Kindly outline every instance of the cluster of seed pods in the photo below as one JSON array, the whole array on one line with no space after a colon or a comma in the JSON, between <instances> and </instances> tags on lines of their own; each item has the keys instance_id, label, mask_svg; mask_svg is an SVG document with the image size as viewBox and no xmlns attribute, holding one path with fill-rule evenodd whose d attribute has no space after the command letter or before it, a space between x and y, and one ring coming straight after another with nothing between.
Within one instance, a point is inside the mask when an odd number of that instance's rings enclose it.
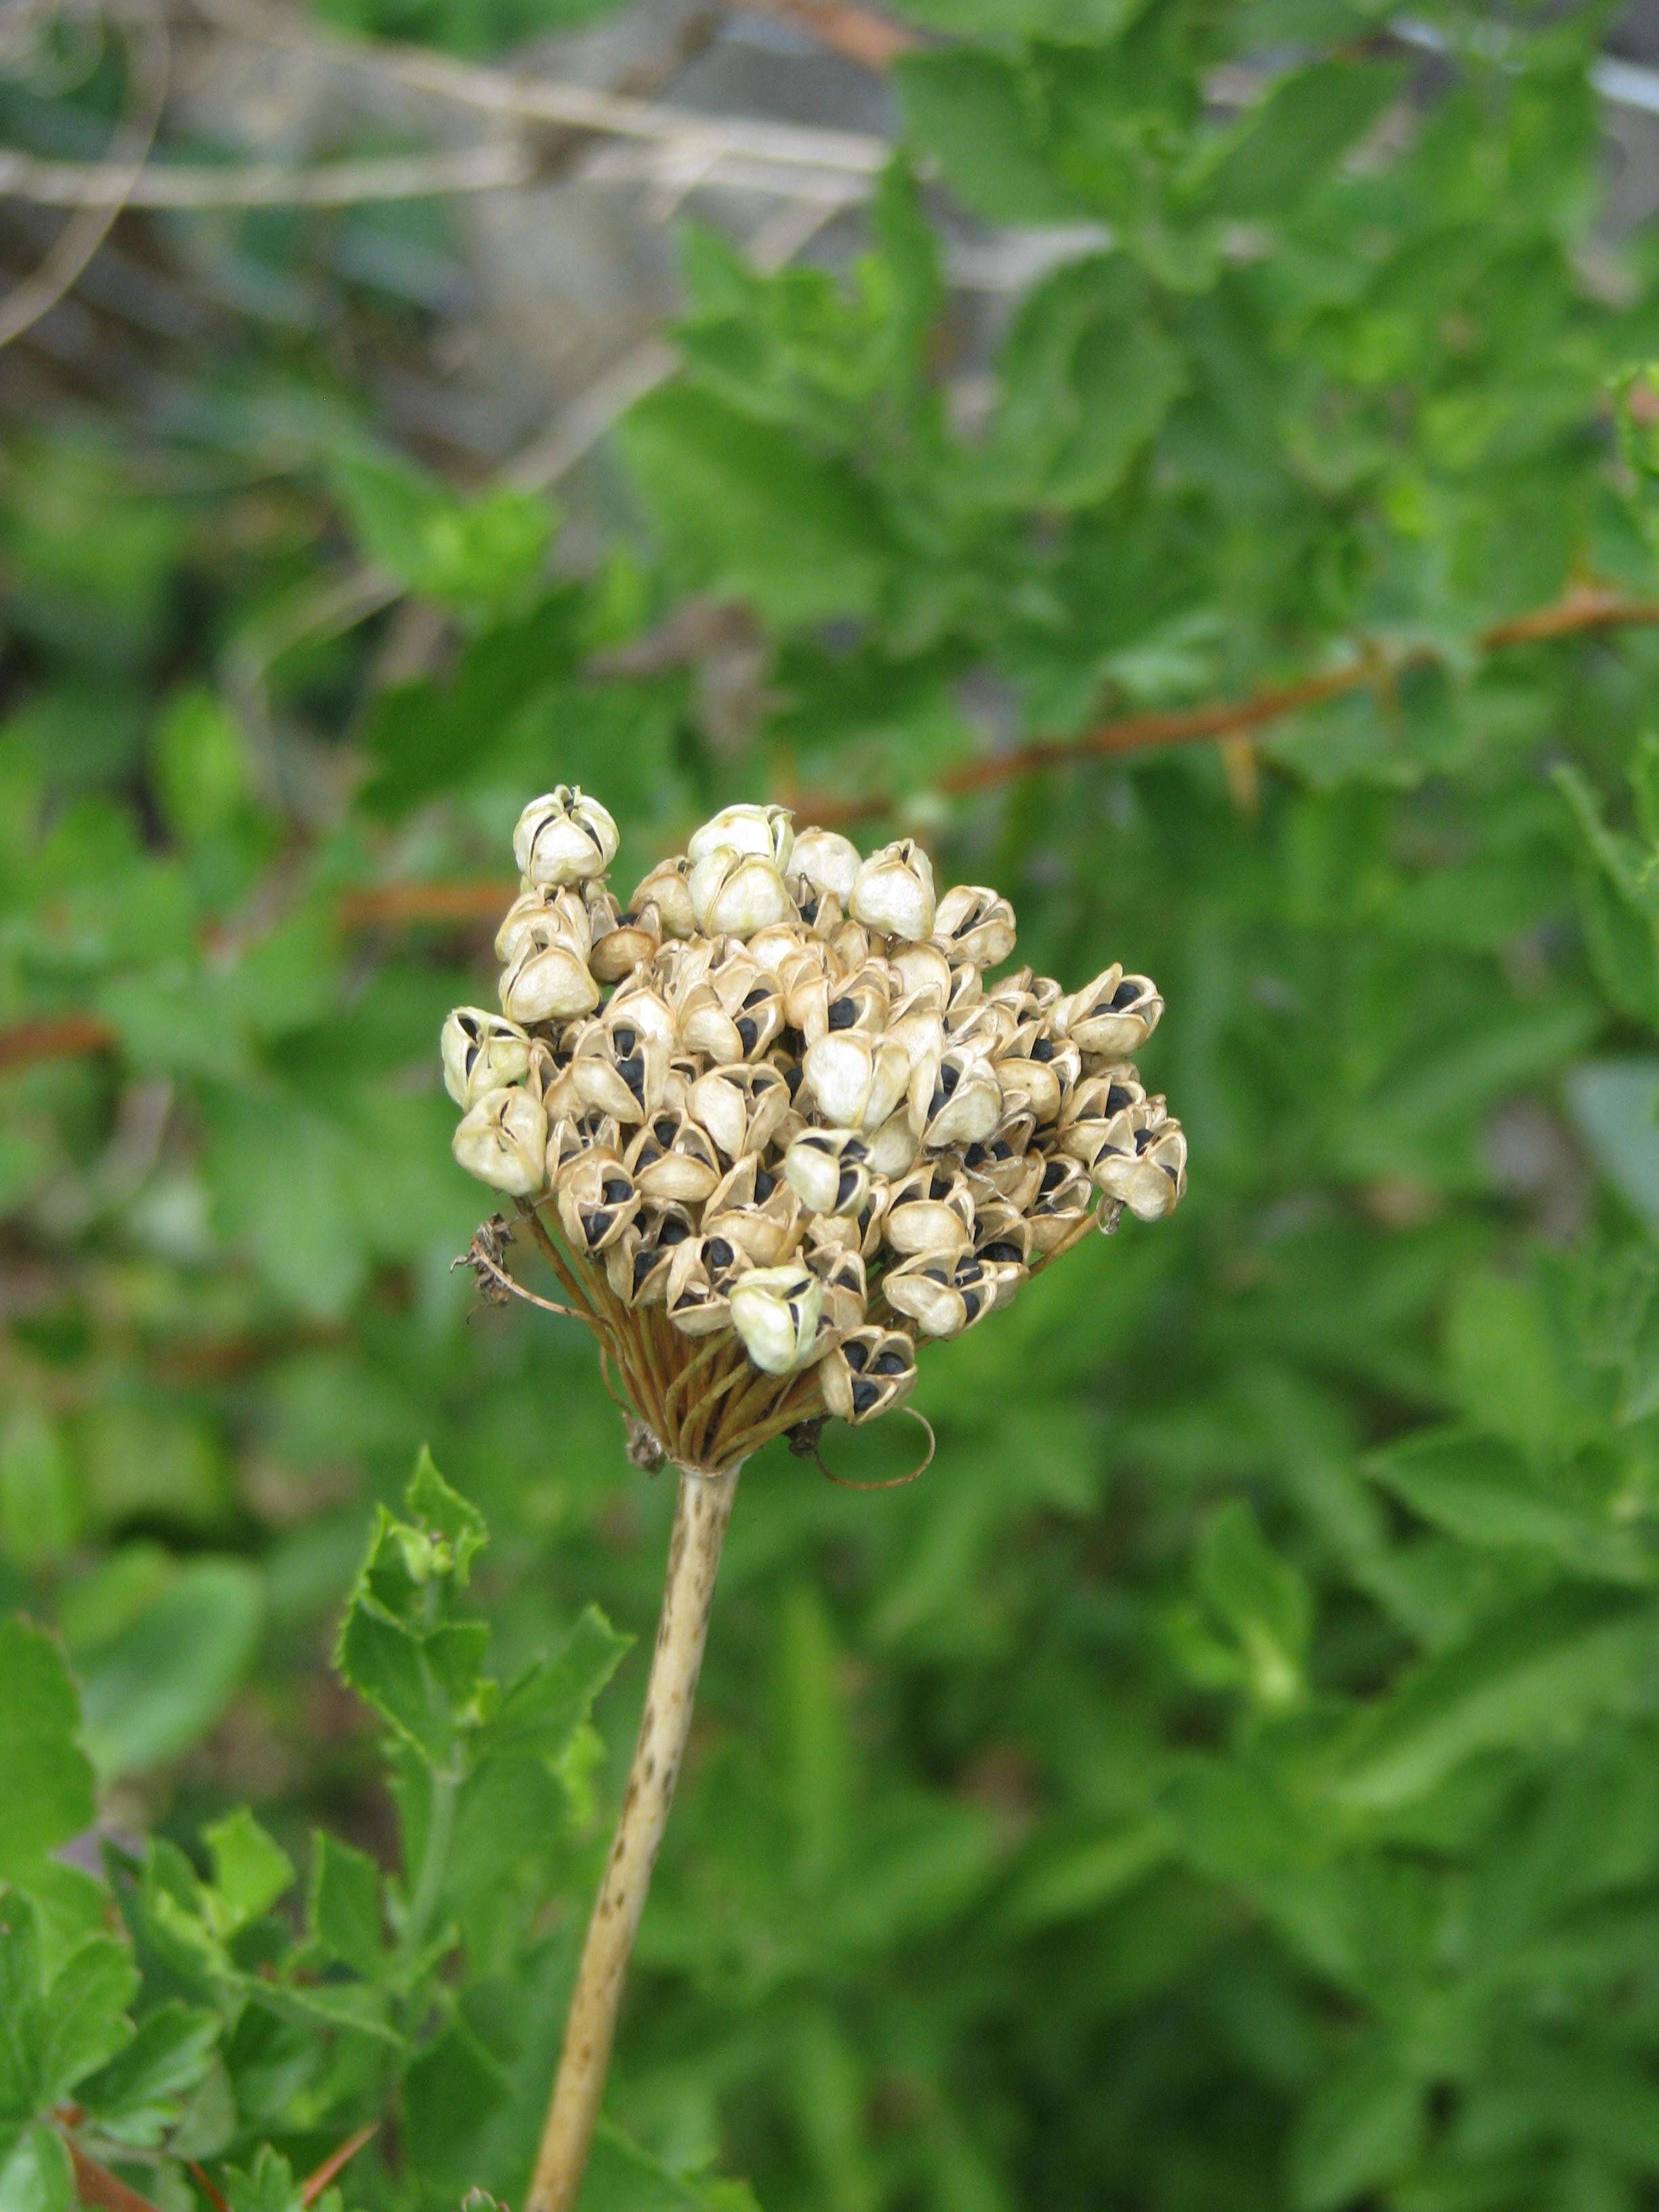
<instances>
[{"instance_id":1,"label":"cluster of seed pods","mask_svg":"<svg viewBox=\"0 0 1659 2212\"><path fill-rule=\"evenodd\" d=\"M623 908L605 882L618 837L610 813L577 788L561 787L526 807L514 838L523 885L498 933L501 1012L458 1008L442 1031L445 1081L463 1113L453 1145L462 1167L514 1200L612 1352L666 1453L719 1456L719 1425L682 1434L690 1406L743 1382L744 1444L819 1412L863 1423L902 1402L915 1383L917 1346L975 1327L1092 1224L1167 1215L1184 1190L1187 1142L1162 1097L1147 1095L1132 1060L1163 1012L1154 984L1114 964L1076 992L1016 968L1014 913L994 890L961 885L938 896L927 854L907 839L864 856L845 836L793 825L778 805L727 807L646 876Z\"/></svg>"}]
</instances>

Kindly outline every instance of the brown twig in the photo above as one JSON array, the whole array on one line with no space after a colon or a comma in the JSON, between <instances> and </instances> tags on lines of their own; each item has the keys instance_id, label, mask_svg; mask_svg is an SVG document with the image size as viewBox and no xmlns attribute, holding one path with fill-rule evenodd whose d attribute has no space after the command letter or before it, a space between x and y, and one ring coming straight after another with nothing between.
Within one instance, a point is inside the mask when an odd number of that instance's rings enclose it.
<instances>
[{"instance_id":1,"label":"brown twig","mask_svg":"<svg viewBox=\"0 0 1659 2212\"><path fill-rule=\"evenodd\" d=\"M1422 644L1392 657L1370 651L1330 671L1263 690L1241 700L1214 702L1188 709L1150 712L1109 719L1077 739L1044 740L964 763L939 780L934 793L946 799L964 797L1044 771L1061 769L1093 759L1243 734L1337 698L1396 682L1404 672L1439 658L1438 648ZM472 882L397 883L355 890L343 894L337 914L343 927L351 930L418 926L465 926L495 919L511 900L515 885L489 878ZM1659 627L1659 600L1633 600L1598 587L1577 587L1554 602L1487 627L1474 643L1488 654L1624 629ZM0 1074L42 1060L83 1055L112 1048L116 1040L111 1027L94 1016L70 1015L33 1019L0 1032ZM893 811L897 801L878 788L853 797L829 793L797 794L791 799L798 813L826 827L842 828Z\"/></svg>"},{"instance_id":2,"label":"brown twig","mask_svg":"<svg viewBox=\"0 0 1659 2212\"><path fill-rule=\"evenodd\" d=\"M345 2166L379 2133L380 2123L374 2122L364 2125L352 2134L307 2178L301 2187L300 2201L302 2206L310 2207Z\"/></svg>"},{"instance_id":3,"label":"brown twig","mask_svg":"<svg viewBox=\"0 0 1659 2212\"><path fill-rule=\"evenodd\" d=\"M762 10L800 28L824 48L875 73L884 74L903 55L921 49L924 43L918 33L848 0L757 0Z\"/></svg>"},{"instance_id":4,"label":"brown twig","mask_svg":"<svg viewBox=\"0 0 1659 2212\"><path fill-rule=\"evenodd\" d=\"M70 2136L64 2137L74 2172L77 2192L83 2204L98 2209L96 2212L158 2212L155 2204L82 2149Z\"/></svg>"}]
</instances>

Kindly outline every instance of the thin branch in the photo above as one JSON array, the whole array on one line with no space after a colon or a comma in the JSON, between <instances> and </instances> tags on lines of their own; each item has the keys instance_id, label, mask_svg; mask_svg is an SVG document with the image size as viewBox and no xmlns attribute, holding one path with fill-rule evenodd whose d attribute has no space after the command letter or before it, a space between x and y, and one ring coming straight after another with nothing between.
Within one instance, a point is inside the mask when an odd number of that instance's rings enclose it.
<instances>
[{"instance_id":1,"label":"thin branch","mask_svg":"<svg viewBox=\"0 0 1659 2212\"><path fill-rule=\"evenodd\" d=\"M94 202L76 196L66 203L78 210L57 236L38 268L0 301L0 348L25 333L64 298L94 258L140 182L164 112L170 68L170 46L165 21L157 8L146 7L130 27L129 66L137 94L137 113L122 123L116 135L114 156L97 167L108 180L106 194ZM24 160L27 157L7 155L1 166Z\"/></svg>"},{"instance_id":2,"label":"thin branch","mask_svg":"<svg viewBox=\"0 0 1659 2212\"><path fill-rule=\"evenodd\" d=\"M1236 700L1111 719L1075 740L1042 741L965 763L941 779L933 789L939 798L960 798L1047 770L1064 769L1091 759L1248 733L1316 705L1397 681L1403 672L1440 658L1439 648L1421 644L1394 656L1364 653L1330 671ZM497 919L516 888L503 879L466 882L396 883L343 892L336 914L345 930L482 924ZM1624 629L1659 627L1659 600L1632 600L1599 588L1584 586L1540 608L1489 626L1474 642L1488 654ZM28 1020L0 1032L0 1074L44 1060L90 1054L113 1048L117 1040L109 1025L94 1016L72 1014ZM798 813L826 827L843 827L889 813L900 804L890 792L873 791L852 797L831 793L798 794L793 801Z\"/></svg>"},{"instance_id":3,"label":"thin branch","mask_svg":"<svg viewBox=\"0 0 1659 2212\"><path fill-rule=\"evenodd\" d=\"M300 2201L302 2206L309 2208L343 2169L379 2132L380 2122L365 2124L354 2132L309 2175L302 2185Z\"/></svg>"},{"instance_id":4,"label":"thin branch","mask_svg":"<svg viewBox=\"0 0 1659 2212\"><path fill-rule=\"evenodd\" d=\"M64 2137L73 2167L76 2189L82 2204L95 2209L95 2212L158 2212L153 2202L129 2186L110 2170L83 2151L70 2135Z\"/></svg>"},{"instance_id":5,"label":"thin branch","mask_svg":"<svg viewBox=\"0 0 1659 2212\"><path fill-rule=\"evenodd\" d=\"M552 2100L526 2201L526 2212L571 2212L577 2201L599 2112L627 1970L687 1741L720 1554L738 1478L736 1466L710 1474L682 1470L668 1559L664 1601L641 1724L622 1809L579 1966Z\"/></svg>"},{"instance_id":6,"label":"thin branch","mask_svg":"<svg viewBox=\"0 0 1659 2212\"><path fill-rule=\"evenodd\" d=\"M283 206L337 206L512 189L532 182L538 167L532 151L520 142L499 142L453 152L334 161L300 166L281 163L152 165L137 171L118 162L79 163L0 151L0 195L52 205L106 210L109 221L122 206L149 209L203 210Z\"/></svg>"},{"instance_id":7,"label":"thin branch","mask_svg":"<svg viewBox=\"0 0 1659 2212\"><path fill-rule=\"evenodd\" d=\"M853 176L873 177L885 165L892 148L875 135L730 117L718 117L571 82L523 76L408 46L338 37L266 0L198 0L204 13L222 26L283 46L322 52L341 65L360 68L455 103L499 116L542 122L589 133L664 143L714 161L727 154L802 169L826 169Z\"/></svg>"},{"instance_id":8,"label":"thin branch","mask_svg":"<svg viewBox=\"0 0 1659 2212\"><path fill-rule=\"evenodd\" d=\"M93 1015L72 1014L27 1020L0 1032L0 1075L42 1061L89 1055L112 1049L117 1040L110 1025Z\"/></svg>"}]
</instances>

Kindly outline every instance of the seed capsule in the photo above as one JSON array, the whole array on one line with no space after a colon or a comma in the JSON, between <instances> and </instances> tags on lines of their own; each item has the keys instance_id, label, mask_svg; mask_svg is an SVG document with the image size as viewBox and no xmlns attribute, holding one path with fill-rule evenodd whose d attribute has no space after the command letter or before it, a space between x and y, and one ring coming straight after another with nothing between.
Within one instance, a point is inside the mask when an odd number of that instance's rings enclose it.
<instances>
[{"instance_id":1,"label":"seed capsule","mask_svg":"<svg viewBox=\"0 0 1659 2212\"><path fill-rule=\"evenodd\" d=\"M783 1173L806 1206L815 1213L829 1216L856 1214L868 1200L871 1185L867 1149L861 1139L850 1130L808 1128L793 1140L783 1160Z\"/></svg>"},{"instance_id":2,"label":"seed capsule","mask_svg":"<svg viewBox=\"0 0 1659 2212\"><path fill-rule=\"evenodd\" d=\"M892 1187L884 1229L884 1239L891 1249L906 1256L933 1252L955 1258L966 1249L974 1230L974 1204L961 1175L925 1163Z\"/></svg>"},{"instance_id":3,"label":"seed capsule","mask_svg":"<svg viewBox=\"0 0 1659 2212\"><path fill-rule=\"evenodd\" d=\"M457 1163L469 1174L514 1196L533 1197L545 1187L547 1126L543 1105L521 1087L504 1087L485 1092L469 1108L454 1133L451 1146Z\"/></svg>"},{"instance_id":4,"label":"seed capsule","mask_svg":"<svg viewBox=\"0 0 1659 2212\"><path fill-rule=\"evenodd\" d=\"M847 905L854 921L891 937L912 941L927 939L935 923L935 892L931 861L920 846L905 838L878 850L861 864Z\"/></svg>"},{"instance_id":5,"label":"seed capsule","mask_svg":"<svg viewBox=\"0 0 1659 2212\"><path fill-rule=\"evenodd\" d=\"M838 1127L875 1130L896 1113L904 1098L911 1074L909 1057L902 1046L856 1030L829 1032L808 1048L803 1060L804 1088L827 1123Z\"/></svg>"},{"instance_id":6,"label":"seed capsule","mask_svg":"<svg viewBox=\"0 0 1659 2212\"><path fill-rule=\"evenodd\" d=\"M792 1264L776 1267L753 1269L734 1280L729 1294L732 1321L754 1364L766 1373L781 1376L804 1364L815 1346L822 1304L822 1285L805 1266Z\"/></svg>"},{"instance_id":7,"label":"seed capsule","mask_svg":"<svg viewBox=\"0 0 1659 2212\"><path fill-rule=\"evenodd\" d=\"M757 854L740 854L720 847L694 862L688 884L698 927L708 936L726 934L744 939L794 917L795 910L778 868L769 859Z\"/></svg>"},{"instance_id":8,"label":"seed capsule","mask_svg":"<svg viewBox=\"0 0 1659 2212\"><path fill-rule=\"evenodd\" d=\"M531 802L521 814L514 836L514 858L527 883L535 885L562 885L583 882L602 874L614 857L619 842L616 823L601 804L584 795L580 787L562 786Z\"/></svg>"},{"instance_id":9,"label":"seed capsule","mask_svg":"<svg viewBox=\"0 0 1659 2212\"><path fill-rule=\"evenodd\" d=\"M1000 964L1013 952L1016 941L1015 914L1008 900L987 887L968 885L953 887L939 900L932 932L933 941L946 949L952 963L965 963L980 970Z\"/></svg>"},{"instance_id":10,"label":"seed capsule","mask_svg":"<svg viewBox=\"0 0 1659 2212\"><path fill-rule=\"evenodd\" d=\"M687 1205L701 1204L718 1185L721 1175L713 1144L704 1131L685 1115L664 1112L655 1115L635 1136L623 1158L643 1198L651 1201L671 1200Z\"/></svg>"},{"instance_id":11,"label":"seed capsule","mask_svg":"<svg viewBox=\"0 0 1659 2212\"><path fill-rule=\"evenodd\" d=\"M946 1048L933 1068L922 1067L913 1075L909 1100L911 1120L923 1146L933 1150L969 1146L988 1139L1005 1115L1004 1096L995 1073L984 1060L956 1048Z\"/></svg>"},{"instance_id":12,"label":"seed capsule","mask_svg":"<svg viewBox=\"0 0 1659 2212\"><path fill-rule=\"evenodd\" d=\"M629 901L630 910L641 914L648 904L656 906L665 937L672 940L690 939L696 933L697 923L689 890L690 861L684 855L678 855L659 861L635 889Z\"/></svg>"},{"instance_id":13,"label":"seed capsule","mask_svg":"<svg viewBox=\"0 0 1659 2212\"><path fill-rule=\"evenodd\" d=\"M1171 1212L1185 1191L1188 1142L1179 1123L1168 1116L1161 1098L1129 1108L1115 1119L1091 1170L1092 1182L1106 1197L1121 1200L1139 1220L1156 1221Z\"/></svg>"},{"instance_id":14,"label":"seed capsule","mask_svg":"<svg viewBox=\"0 0 1659 2212\"><path fill-rule=\"evenodd\" d=\"M694 866L710 855L720 853L763 857L781 873L789 866L794 841L792 811L779 805L735 805L721 810L692 836L688 846L688 856Z\"/></svg>"},{"instance_id":15,"label":"seed capsule","mask_svg":"<svg viewBox=\"0 0 1659 2212\"><path fill-rule=\"evenodd\" d=\"M465 1007L455 1009L445 1022L440 1040L446 1087L453 1101L465 1109L489 1091L518 1085L528 1075L531 1059L531 1041L525 1030L505 1017L478 1008Z\"/></svg>"},{"instance_id":16,"label":"seed capsule","mask_svg":"<svg viewBox=\"0 0 1659 2212\"><path fill-rule=\"evenodd\" d=\"M598 1255L619 1239L637 1218L641 1200L632 1176L617 1154L591 1149L570 1164L561 1177L557 1195L561 1220L577 1252Z\"/></svg>"},{"instance_id":17,"label":"seed capsule","mask_svg":"<svg viewBox=\"0 0 1659 2212\"><path fill-rule=\"evenodd\" d=\"M1131 1057L1143 1046L1161 1017L1164 1004L1152 981L1144 976L1126 974L1115 963L1082 990L1059 1000L1053 1012L1056 1033L1070 1038L1092 1060L1123 1060Z\"/></svg>"},{"instance_id":18,"label":"seed capsule","mask_svg":"<svg viewBox=\"0 0 1659 2212\"><path fill-rule=\"evenodd\" d=\"M607 892L601 902L590 900L589 913L592 944L588 960L592 972L601 983L619 983L653 958L663 939L663 927L658 908L650 901L636 911L617 913L614 899Z\"/></svg>"},{"instance_id":19,"label":"seed capsule","mask_svg":"<svg viewBox=\"0 0 1659 2212\"><path fill-rule=\"evenodd\" d=\"M562 944L586 962L591 951L592 933L589 908L582 895L574 889L531 888L519 895L501 922L495 941L495 957L505 966L512 963L528 943Z\"/></svg>"},{"instance_id":20,"label":"seed capsule","mask_svg":"<svg viewBox=\"0 0 1659 2212\"><path fill-rule=\"evenodd\" d=\"M854 1425L873 1419L902 1403L915 1385L915 1345L905 1332L867 1325L853 1331L829 1352L819 1366L818 1377L826 1406L836 1417Z\"/></svg>"},{"instance_id":21,"label":"seed capsule","mask_svg":"<svg viewBox=\"0 0 1659 2212\"><path fill-rule=\"evenodd\" d=\"M844 909L849 900L861 866L861 857L855 844L841 834L811 826L797 834L789 860L790 872L805 878L821 892L830 894Z\"/></svg>"}]
</instances>

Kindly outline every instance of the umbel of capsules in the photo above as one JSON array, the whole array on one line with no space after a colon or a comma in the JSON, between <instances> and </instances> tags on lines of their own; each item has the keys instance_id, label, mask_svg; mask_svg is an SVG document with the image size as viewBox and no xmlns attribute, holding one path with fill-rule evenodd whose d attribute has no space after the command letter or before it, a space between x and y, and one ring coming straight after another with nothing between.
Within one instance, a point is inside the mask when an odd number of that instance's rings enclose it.
<instances>
[{"instance_id":1,"label":"umbel of capsules","mask_svg":"<svg viewBox=\"0 0 1659 2212\"><path fill-rule=\"evenodd\" d=\"M513 841L523 884L496 936L501 1011L459 1007L441 1040L446 1085L462 1112L453 1147L461 1166L509 1198L628 1389L650 1455L706 1471L731 1467L770 1437L825 1415L860 1425L903 1404L923 1346L977 1327L1090 1230L1170 1213L1185 1190L1187 1140L1162 1097L1147 1094L1134 1061L1164 1010L1154 983L1114 963L1075 992L1011 963L1017 932L1010 902L991 889L964 884L938 894L927 854L908 839L863 855L848 839L761 804L724 808L619 902L605 878L619 840L609 811L578 788L561 786L526 806Z\"/></svg>"}]
</instances>

